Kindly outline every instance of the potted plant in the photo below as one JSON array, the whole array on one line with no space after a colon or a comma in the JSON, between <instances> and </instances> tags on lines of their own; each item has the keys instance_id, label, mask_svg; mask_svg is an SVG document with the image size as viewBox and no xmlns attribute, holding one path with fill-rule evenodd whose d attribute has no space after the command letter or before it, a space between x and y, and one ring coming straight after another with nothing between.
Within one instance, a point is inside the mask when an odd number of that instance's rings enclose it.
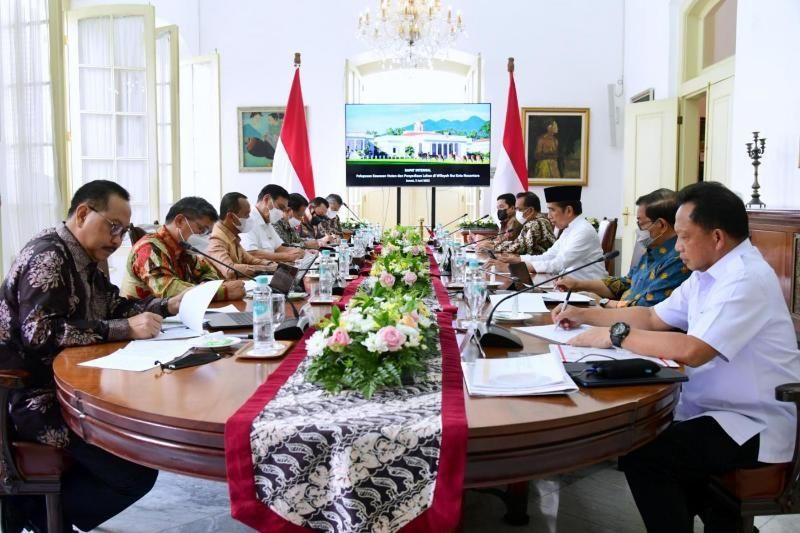
<instances>
[{"instance_id":1,"label":"potted plant","mask_svg":"<svg viewBox=\"0 0 800 533\"><path fill-rule=\"evenodd\" d=\"M498 225L490 218L479 220L468 220L460 223L459 226L463 240L463 242L468 243L470 234L481 238L487 238L496 236L499 230Z\"/></svg>"}]
</instances>

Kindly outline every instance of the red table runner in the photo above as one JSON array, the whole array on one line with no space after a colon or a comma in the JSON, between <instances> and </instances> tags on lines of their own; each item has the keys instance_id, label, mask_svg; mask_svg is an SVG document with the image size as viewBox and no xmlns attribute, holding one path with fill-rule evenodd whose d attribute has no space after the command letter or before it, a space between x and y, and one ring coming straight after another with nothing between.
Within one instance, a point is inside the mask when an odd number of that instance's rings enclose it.
<instances>
[{"instance_id":1,"label":"red table runner","mask_svg":"<svg viewBox=\"0 0 800 533\"><path fill-rule=\"evenodd\" d=\"M445 288L436 275L431 280L439 303L445 311L437 314L440 347L442 352L441 389L441 441L432 503L427 509L400 529L404 532L442 531L455 527L461 515L461 501L467 442L467 424L464 403L462 374L460 364L460 353L452 325L452 307ZM291 523L275 512L258 498L255 483L251 433L254 421L293 375L306 357L306 340L314 333L311 327L290 352L280 366L240 409L227 421L225 428L225 447L232 515L244 523L260 531L283 532L309 531L309 529ZM345 304L363 282L369 270L364 268L360 277L348 284L342 299ZM439 274L439 269L429 251L432 274Z\"/></svg>"}]
</instances>

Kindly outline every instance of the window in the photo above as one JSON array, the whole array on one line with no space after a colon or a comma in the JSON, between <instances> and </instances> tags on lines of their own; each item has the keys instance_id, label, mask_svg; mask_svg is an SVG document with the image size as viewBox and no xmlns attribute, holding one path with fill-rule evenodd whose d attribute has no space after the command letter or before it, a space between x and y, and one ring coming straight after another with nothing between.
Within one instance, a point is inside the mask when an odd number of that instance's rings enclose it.
<instances>
[{"instance_id":1,"label":"window","mask_svg":"<svg viewBox=\"0 0 800 533\"><path fill-rule=\"evenodd\" d=\"M126 188L131 196L132 222L136 224L151 222L158 217L159 193L156 117L154 12L151 6L109 6L69 11L68 51L71 151L72 158L71 187L73 192L83 183L96 179L111 179Z\"/></svg>"},{"instance_id":2,"label":"window","mask_svg":"<svg viewBox=\"0 0 800 533\"><path fill-rule=\"evenodd\" d=\"M179 153L179 101L177 88L179 55L178 46L178 29L176 25L157 29L156 46L156 96L158 147L159 205L160 221L164 219L170 207L180 196L180 162Z\"/></svg>"},{"instance_id":3,"label":"window","mask_svg":"<svg viewBox=\"0 0 800 533\"><path fill-rule=\"evenodd\" d=\"M61 193L55 171L54 142L54 123L50 59L50 12L58 13L60 8L58 1L38 0L0 0L0 134L0 202L0 225L2 232L0 251L3 273L7 272L15 255L35 233L46 227L54 226L62 215Z\"/></svg>"}]
</instances>

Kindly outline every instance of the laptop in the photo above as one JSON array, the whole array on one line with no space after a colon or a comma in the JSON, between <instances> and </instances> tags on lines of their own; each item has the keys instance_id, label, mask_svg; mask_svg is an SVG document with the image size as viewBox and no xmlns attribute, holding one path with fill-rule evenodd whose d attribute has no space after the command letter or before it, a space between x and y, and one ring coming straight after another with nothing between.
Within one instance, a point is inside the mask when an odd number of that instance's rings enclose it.
<instances>
[{"instance_id":1,"label":"laptop","mask_svg":"<svg viewBox=\"0 0 800 533\"><path fill-rule=\"evenodd\" d=\"M510 275L518 279L519 283L524 284L529 286L533 285L533 281L528 270L525 262L521 262L517 263L509 263L508 267Z\"/></svg>"},{"instance_id":2,"label":"laptop","mask_svg":"<svg viewBox=\"0 0 800 533\"><path fill-rule=\"evenodd\" d=\"M276 270L271 279L269 285L272 291L279 294L288 295L295 283L300 281L316 258L315 255L307 254L302 260L300 268L290 265L281 263ZM206 317L206 323L209 328L218 329L226 329L251 327L253 324L252 312L219 313L209 314Z\"/></svg>"}]
</instances>

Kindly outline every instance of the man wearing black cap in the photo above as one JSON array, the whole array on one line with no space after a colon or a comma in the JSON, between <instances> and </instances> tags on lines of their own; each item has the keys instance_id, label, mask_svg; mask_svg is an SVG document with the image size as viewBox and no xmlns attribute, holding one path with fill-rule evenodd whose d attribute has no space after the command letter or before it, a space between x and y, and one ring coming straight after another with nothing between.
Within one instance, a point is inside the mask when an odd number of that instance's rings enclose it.
<instances>
[{"instance_id":1,"label":"man wearing black cap","mask_svg":"<svg viewBox=\"0 0 800 533\"><path fill-rule=\"evenodd\" d=\"M556 186L544 189L550 222L560 231L558 239L547 251L539 255L521 255L520 260L525 262L531 272L559 273L599 258L603 255L600 241L597 232L582 214L582 205L580 199L582 186ZM574 279L595 279L607 275L603 263L598 263L571 274Z\"/></svg>"}]
</instances>

